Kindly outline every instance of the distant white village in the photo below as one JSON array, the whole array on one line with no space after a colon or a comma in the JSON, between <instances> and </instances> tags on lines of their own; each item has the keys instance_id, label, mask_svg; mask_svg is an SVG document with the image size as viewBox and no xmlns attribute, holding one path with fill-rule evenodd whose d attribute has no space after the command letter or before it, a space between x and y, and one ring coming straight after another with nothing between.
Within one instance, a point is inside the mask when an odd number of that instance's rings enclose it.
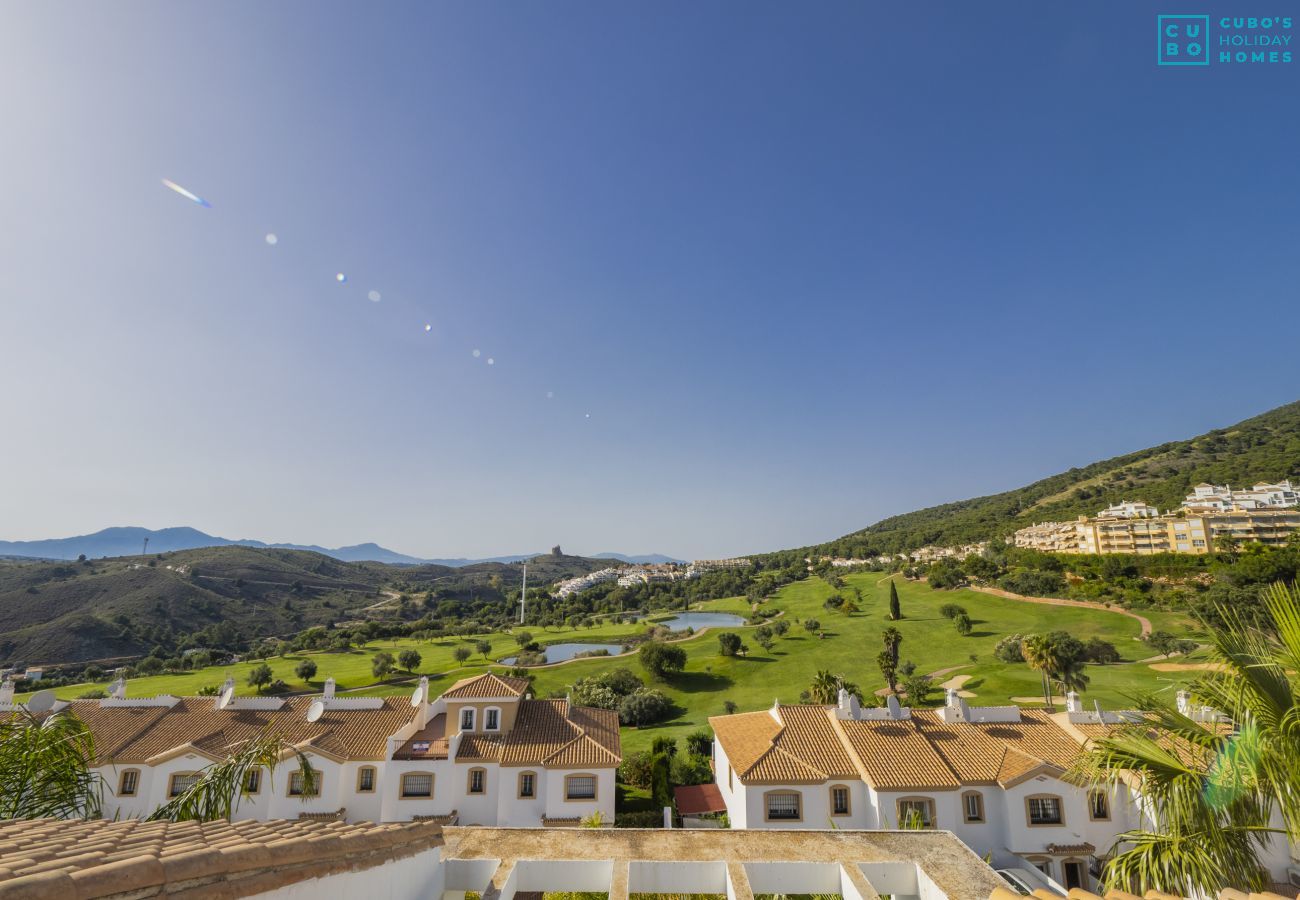
<instances>
[{"instance_id":1,"label":"distant white village","mask_svg":"<svg viewBox=\"0 0 1300 900\"><path fill-rule=\"evenodd\" d=\"M752 564L748 558L699 560L684 565L671 563L644 565L611 567L559 582L554 587L552 593L558 598L563 598L602 583L615 582L621 587L632 587L645 584L671 582L696 579L706 572L727 569L746 568Z\"/></svg>"}]
</instances>

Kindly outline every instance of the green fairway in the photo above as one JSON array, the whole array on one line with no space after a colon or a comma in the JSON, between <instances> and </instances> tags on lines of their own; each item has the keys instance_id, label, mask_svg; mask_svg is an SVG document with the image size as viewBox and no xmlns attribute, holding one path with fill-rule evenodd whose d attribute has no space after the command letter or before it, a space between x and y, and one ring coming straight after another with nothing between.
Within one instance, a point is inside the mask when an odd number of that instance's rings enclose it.
<instances>
[{"instance_id":1,"label":"green fairway","mask_svg":"<svg viewBox=\"0 0 1300 900\"><path fill-rule=\"evenodd\" d=\"M874 659L882 647L881 632L892 624L903 634L900 659L914 661L920 673L947 670L971 677L963 687L975 693L972 704L997 704L1040 695L1040 676L1024 664L1003 664L993 657L993 647L1006 634L1066 630L1082 640L1095 636L1113 642L1126 662L1107 666L1089 665L1092 682L1084 701L1098 700L1108 708L1122 706L1136 692L1172 689L1197 674L1193 671L1160 672L1138 662L1154 653L1138 639L1140 624L1132 618L1107 611L1026 603L963 590L941 591L896 577L904 617L898 622L887 621L888 580L875 572L846 576L846 587L837 591L815 577L785 587L765 605L790 620L791 631L767 654L753 640L748 627L739 629L751 649L747 657L720 657L716 629L681 640L689 656L685 672L662 687L680 708L679 715L664 725L624 730L624 750L644 749L659 733L677 736L706 725L708 716L722 714L729 699L740 711L767 708L776 700L793 704L820 668L842 675L871 693L885 685ZM368 695L403 694L410 690L410 676L401 672L389 676L389 683L377 684L369 666L375 652L416 648L424 657L418 673L431 675L433 691L438 694L457 679L502 666L488 662L515 653L516 643L506 633L427 641L377 641L347 653L321 652L266 660L276 676L298 689L319 690L324 678L334 676L340 689ZM241 693L253 693L244 680L254 661L180 674L133 679L129 685L129 695L189 694L233 676ZM538 697L564 691L575 679L612 666L626 666L644 677L634 657L596 657L532 669ZM642 631L644 624L609 624L581 630L528 628L538 642L619 640ZM862 611L849 615L825 610L821 604L835 592L851 598L855 587L863 593ZM965 606L975 626L970 636L961 636L938 609L947 602ZM476 653L463 667L451 655L456 646L470 646L481 637L493 644L488 661ZM700 604L699 609L746 614L749 604L741 597ZM318 664L318 674L306 685L292 673L302 655L310 655ZM1186 632L1186 621L1165 613L1155 627ZM801 623L811 617L820 621L824 638L808 633ZM58 689L59 697L71 698L91 687L85 684Z\"/></svg>"}]
</instances>

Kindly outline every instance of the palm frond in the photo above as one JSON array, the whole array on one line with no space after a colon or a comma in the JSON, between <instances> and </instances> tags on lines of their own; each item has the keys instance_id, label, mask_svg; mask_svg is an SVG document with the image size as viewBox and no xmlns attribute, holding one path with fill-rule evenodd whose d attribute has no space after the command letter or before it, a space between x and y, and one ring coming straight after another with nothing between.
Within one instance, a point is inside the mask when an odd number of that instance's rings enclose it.
<instances>
[{"instance_id":1,"label":"palm frond","mask_svg":"<svg viewBox=\"0 0 1300 900\"><path fill-rule=\"evenodd\" d=\"M69 818L95 818L101 813L102 787L100 777L91 769L95 756L93 736L86 725L69 711L58 712L41 719L20 710L0 724L0 819Z\"/></svg>"},{"instance_id":2,"label":"palm frond","mask_svg":"<svg viewBox=\"0 0 1300 900\"><path fill-rule=\"evenodd\" d=\"M249 772L266 769L269 779L286 755L296 758L298 772L303 780L303 797L315 795L318 776L305 755L275 735L263 735L247 742L231 756L204 769L195 783L152 813L148 820L179 821L187 820L208 821L231 818L245 796Z\"/></svg>"}]
</instances>

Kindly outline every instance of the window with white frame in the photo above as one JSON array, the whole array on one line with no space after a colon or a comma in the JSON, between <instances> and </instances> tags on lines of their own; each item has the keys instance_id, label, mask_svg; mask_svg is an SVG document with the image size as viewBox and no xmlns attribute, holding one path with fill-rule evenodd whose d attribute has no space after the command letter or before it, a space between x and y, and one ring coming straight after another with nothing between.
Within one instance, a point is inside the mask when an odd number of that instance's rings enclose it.
<instances>
[{"instance_id":1,"label":"window with white frame","mask_svg":"<svg viewBox=\"0 0 1300 900\"><path fill-rule=\"evenodd\" d=\"M430 798L433 794L434 776L430 773L417 772L403 774L401 781L401 798Z\"/></svg>"},{"instance_id":2,"label":"window with white frame","mask_svg":"<svg viewBox=\"0 0 1300 900\"><path fill-rule=\"evenodd\" d=\"M471 707L462 708L461 715L461 731L473 731L475 727L475 709Z\"/></svg>"},{"instance_id":3,"label":"window with white frame","mask_svg":"<svg viewBox=\"0 0 1300 900\"><path fill-rule=\"evenodd\" d=\"M1062 806L1060 798L1053 796L1035 796L1027 799L1028 819L1030 825L1058 825L1063 824Z\"/></svg>"},{"instance_id":4,"label":"window with white frame","mask_svg":"<svg viewBox=\"0 0 1300 900\"><path fill-rule=\"evenodd\" d=\"M363 766L358 770L357 793L370 793L375 790L376 776L376 768L372 766Z\"/></svg>"},{"instance_id":5,"label":"window with white frame","mask_svg":"<svg viewBox=\"0 0 1300 900\"><path fill-rule=\"evenodd\" d=\"M980 823L985 821L982 793L975 791L970 791L962 795L964 820L968 823Z\"/></svg>"},{"instance_id":6,"label":"window with white frame","mask_svg":"<svg viewBox=\"0 0 1300 900\"><path fill-rule=\"evenodd\" d=\"M565 778L565 800L596 800L596 775L570 775Z\"/></svg>"},{"instance_id":7,"label":"window with white frame","mask_svg":"<svg viewBox=\"0 0 1300 900\"><path fill-rule=\"evenodd\" d=\"M485 709L485 730L490 731L496 731L500 729L500 709L493 707Z\"/></svg>"},{"instance_id":8,"label":"window with white frame","mask_svg":"<svg viewBox=\"0 0 1300 900\"><path fill-rule=\"evenodd\" d=\"M261 768L251 768L245 772L244 783L244 793L251 795L257 794L260 790L261 772Z\"/></svg>"},{"instance_id":9,"label":"window with white frame","mask_svg":"<svg viewBox=\"0 0 1300 900\"><path fill-rule=\"evenodd\" d=\"M174 797L179 796L199 781L201 777L201 773L177 773L172 775L169 784L169 796Z\"/></svg>"},{"instance_id":10,"label":"window with white frame","mask_svg":"<svg viewBox=\"0 0 1300 900\"><path fill-rule=\"evenodd\" d=\"M1110 820L1109 799L1106 793L1100 790L1095 790L1089 793L1089 811L1091 820Z\"/></svg>"}]
</instances>

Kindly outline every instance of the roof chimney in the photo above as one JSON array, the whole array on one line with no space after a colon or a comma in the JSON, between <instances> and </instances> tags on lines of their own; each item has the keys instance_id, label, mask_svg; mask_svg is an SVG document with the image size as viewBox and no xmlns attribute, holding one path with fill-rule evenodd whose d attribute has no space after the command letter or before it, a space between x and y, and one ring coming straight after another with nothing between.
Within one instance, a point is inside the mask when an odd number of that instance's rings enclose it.
<instances>
[{"instance_id":1,"label":"roof chimney","mask_svg":"<svg viewBox=\"0 0 1300 900\"><path fill-rule=\"evenodd\" d=\"M861 707L857 697L841 687L838 692L837 698L836 713L837 717L843 719L858 719Z\"/></svg>"},{"instance_id":2,"label":"roof chimney","mask_svg":"<svg viewBox=\"0 0 1300 900\"><path fill-rule=\"evenodd\" d=\"M1067 712L1072 713L1078 713L1083 711L1081 700L1077 692L1072 690L1067 693L1066 700Z\"/></svg>"},{"instance_id":3,"label":"roof chimney","mask_svg":"<svg viewBox=\"0 0 1300 900\"><path fill-rule=\"evenodd\" d=\"M334 699L336 688L336 681L332 676L326 679L324 686L324 693L323 695L325 699Z\"/></svg>"},{"instance_id":4,"label":"roof chimney","mask_svg":"<svg viewBox=\"0 0 1300 900\"><path fill-rule=\"evenodd\" d=\"M14 682L10 678L6 677L0 685L0 706L12 706L14 702L15 690Z\"/></svg>"},{"instance_id":5,"label":"roof chimney","mask_svg":"<svg viewBox=\"0 0 1300 900\"><path fill-rule=\"evenodd\" d=\"M1190 696L1187 690L1179 690L1176 694L1176 704L1178 712L1185 716L1191 716L1191 711Z\"/></svg>"},{"instance_id":6,"label":"roof chimney","mask_svg":"<svg viewBox=\"0 0 1300 900\"><path fill-rule=\"evenodd\" d=\"M113 699L125 699L126 689L126 680L124 676L119 676L109 687L109 697Z\"/></svg>"}]
</instances>

